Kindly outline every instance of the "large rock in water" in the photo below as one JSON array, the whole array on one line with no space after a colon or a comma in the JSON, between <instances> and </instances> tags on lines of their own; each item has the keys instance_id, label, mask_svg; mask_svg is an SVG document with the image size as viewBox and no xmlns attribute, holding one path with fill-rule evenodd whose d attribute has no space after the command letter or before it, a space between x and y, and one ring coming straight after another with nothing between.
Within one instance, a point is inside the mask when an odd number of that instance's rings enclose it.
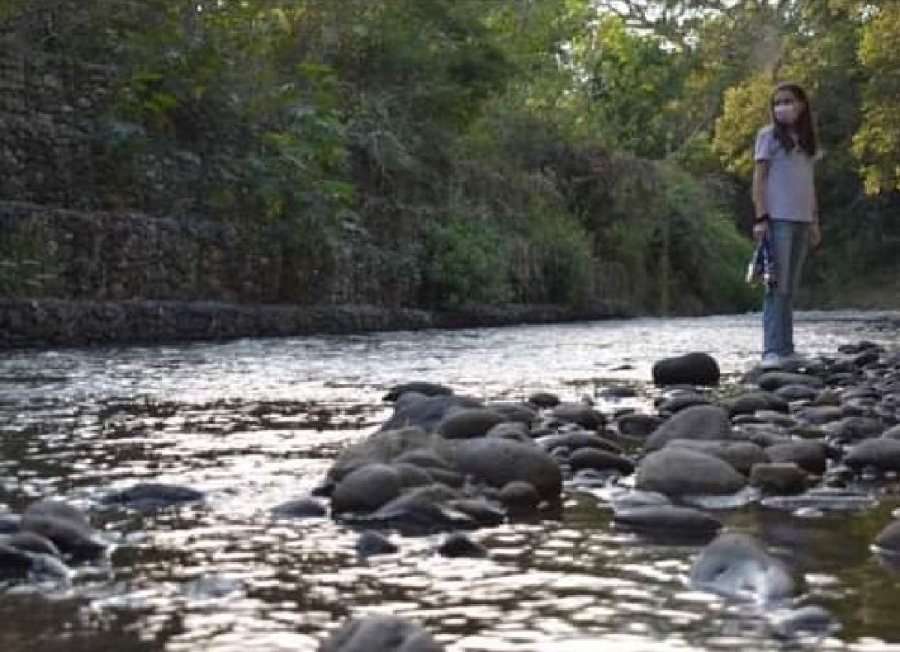
<instances>
[{"instance_id":1,"label":"large rock in water","mask_svg":"<svg viewBox=\"0 0 900 652\"><path fill-rule=\"evenodd\" d=\"M506 421L504 416L492 410L484 408L467 408L453 411L445 415L438 426L438 433L446 439L467 439L485 436L491 428Z\"/></svg>"},{"instance_id":2,"label":"large rock in water","mask_svg":"<svg viewBox=\"0 0 900 652\"><path fill-rule=\"evenodd\" d=\"M751 470L755 464L768 462L770 460L761 447L748 441L701 441L677 439L669 443L667 447L683 447L717 457L729 464L742 475L749 476Z\"/></svg>"},{"instance_id":3,"label":"large rock in water","mask_svg":"<svg viewBox=\"0 0 900 652\"><path fill-rule=\"evenodd\" d=\"M494 438L454 441L454 460L456 468L462 473L472 475L476 480L500 489L511 482L520 480L531 484L544 500L558 500L562 487L562 474L554 459L539 447L505 439Z\"/></svg>"},{"instance_id":4,"label":"large rock in water","mask_svg":"<svg viewBox=\"0 0 900 652\"><path fill-rule=\"evenodd\" d=\"M451 412L461 408L478 408L483 407L481 402L473 398L453 395L426 396L415 392L408 392L399 396L395 403L394 414L381 426L380 431L387 431L413 427L418 427L427 432L434 432L442 420Z\"/></svg>"},{"instance_id":5,"label":"large rock in water","mask_svg":"<svg viewBox=\"0 0 900 652\"><path fill-rule=\"evenodd\" d=\"M730 533L722 535L703 549L693 564L690 577L695 587L729 597L761 603L767 603L790 599L799 591L801 583L794 580L793 575L785 564L768 553L755 538L742 534Z\"/></svg>"},{"instance_id":6,"label":"large rock in water","mask_svg":"<svg viewBox=\"0 0 900 652\"><path fill-rule=\"evenodd\" d=\"M656 535L667 535L675 537L710 538L722 527L722 523L712 516L698 509L668 505L651 505L643 507L635 507L617 510L613 518L615 524L630 530Z\"/></svg>"},{"instance_id":7,"label":"large rock in water","mask_svg":"<svg viewBox=\"0 0 900 652\"><path fill-rule=\"evenodd\" d=\"M687 495L726 495L735 493L745 487L747 480L728 463L710 455L680 447L670 447L650 454L642 460L637 472L636 487L648 491L653 491L672 496Z\"/></svg>"},{"instance_id":8,"label":"large rock in water","mask_svg":"<svg viewBox=\"0 0 900 652\"><path fill-rule=\"evenodd\" d=\"M696 405L684 409L677 413L665 422L647 439L646 450L656 450L662 448L671 441L678 439L699 440L725 440L731 438L731 426L727 411L720 407L711 405Z\"/></svg>"},{"instance_id":9,"label":"large rock in water","mask_svg":"<svg viewBox=\"0 0 900 652\"><path fill-rule=\"evenodd\" d=\"M435 641L428 632L419 625L391 615L350 620L343 625L319 647L319 652L443 652L444 648Z\"/></svg>"},{"instance_id":10,"label":"large rock in water","mask_svg":"<svg viewBox=\"0 0 900 652\"><path fill-rule=\"evenodd\" d=\"M92 528L86 516L79 510L64 502L46 499L33 504L27 508L22 517L21 530L35 533L49 540L65 555L78 559L91 559L100 556L107 547Z\"/></svg>"},{"instance_id":11,"label":"large rock in water","mask_svg":"<svg viewBox=\"0 0 900 652\"><path fill-rule=\"evenodd\" d=\"M373 463L390 463L396 460L408 461L413 457L430 458L439 464L449 465L450 443L438 435L428 434L418 426L396 430L383 430L373 434L363 441L353 445L343 451L328 472L328 481L335 484L351 472L363 466Z\"/></svg>"},{"instance_id":12,"label":"large rock in water","mask_svg":"<svg viewBox=\"0 0 900 652\"><path fill-rule=\"evenodd\" d=\"M375 510L397 497L403 488L402 481L398 472L390 466L382 464L371 464L357 469L349 474L338 483L332 495L332 508L335 513L348 512L366 513Z\"/></svg>"},{"instance_id":13,"label":"large rock in water","mask_svg":"<svg viewBox=\"0 0 900 652\"><path fill-rule=\"evenodd\" d=\"M663 359L654 364L652 370L653 381L658 386L683 384L701 386L713 386L718 384L720 377L720 370L716 360L706 353L694 352L682 356Z\"/></svg>"},{"instance_id":14,"label":"large rock in water","mask_svg":"<svg viewBox=\"0 0 900 652\"><path fill-rule=\"evenodd\" d=\"M900 441L889 438L876 438L864 441L851 448L843 460L846 465L858 470L867 467L871 467L881 471L900 471Z\"/></svg>"},{"instance_id":15,"label":"large rock in water","mask_svg":"<svg viewBox=\"0 0 900 652\"><path fill-rule=\"evenodd\" d=\"M449 395L453 394L453 390L446 386L440 384L424 381L414 381L394 386L389 389L383 398L384 401L393 402L397 401L403 394L410 393L417 393L426 396L432 396Z\"/></svg>"},{"instance_id":16,"label":"large rock in water","mask_svg":"<svg viewBox=\"0 0 900 652\"><path fill-rule=\"evenodd\" d=\"M821 475L825 472L827 465L827 459L825 447L819 441L803 440L795 440L769 446L764 450L772 462L779 463L793 462L807 472L816 475Z\"/></svg>"}]
</instances>

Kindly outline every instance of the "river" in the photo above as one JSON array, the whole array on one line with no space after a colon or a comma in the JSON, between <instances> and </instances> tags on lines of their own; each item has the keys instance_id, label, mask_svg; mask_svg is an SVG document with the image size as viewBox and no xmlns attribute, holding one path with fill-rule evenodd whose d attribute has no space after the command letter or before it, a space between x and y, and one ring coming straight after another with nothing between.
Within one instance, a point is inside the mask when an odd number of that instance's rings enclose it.
<instances>
[{"instance_id":1,"label":"river","mask_svg":"<svg viewBox=\"0 0 900 652\"><path fill-rule=\"evenodd\" d=\"M107 563L78 568L71 585L17 585L0 591L0 650L84 651L315 650L321 637L350 615L393 613L418 619L452 652L785 649L767 626L769 613L691 589L685 577L698 547L650 544L610 526L611 510L592 493L568 491L562 519L484 529L472 535L491 552L488 560L448 559L433 554L433 538L396 539L401 553L361 561L354 552L355 533L326 519L273 521L269 508L314 489L341 447L371 432L391 411L380 399L389 386L411 380L434 380L485 400L520 400L540 389L574 401L613 383L635 386L639 397L598 406L607 413L619 407L649 408L654 391L647 383L655 359L700 349L716 356L728 383L749 367L759 353L759 315L683 319L654 319L448 331L403 332L355 336L252 340L215 344L6 352L0 362L0 504L17 511L39 497L62 497L86 509L114 547ZM885 494L874 510L803 519L757 506L719 513L731 529L750 532L792 555L805 570L809 602L831 609L843 628L815 646L824 650L900 650L900 575L882 565L869 546L900 500ZM798 344L809 354L833 352L838 345L864 338L897 347L897 330L879 328L878 314L804 313L796 324ZM99 495L139 480L186 484L206 492L206 502L148 513L98 509Z\"/></svg>"}]
</instances>

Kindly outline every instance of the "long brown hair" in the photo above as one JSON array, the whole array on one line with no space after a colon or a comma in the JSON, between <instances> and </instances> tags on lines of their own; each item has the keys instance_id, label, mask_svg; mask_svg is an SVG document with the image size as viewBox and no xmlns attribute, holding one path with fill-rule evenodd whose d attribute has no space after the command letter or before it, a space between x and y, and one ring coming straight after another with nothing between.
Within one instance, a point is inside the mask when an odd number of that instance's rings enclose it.
<instances>
[{"instance_id":1,"label":"long brown hair","mask_svg":"<svg viewBox=\"0 0 900 652\"><path fill-rule=\"evenodd\" d=\"M787 91L793 94L802 104L802 111L796 124L797 139L796 143L804 153L811 157L816 156L818 149L818 144L812 116L812 111L808 97L803 88L794 82L783 82L776 85L773 90L770 102L770 109L771 119L774 126L774 137L788 153L794 150L795 141L790 132L788 126L781 123L775 119L774 106L774 101L777 94L782 91Z\"/></svg>"}]
</instances>

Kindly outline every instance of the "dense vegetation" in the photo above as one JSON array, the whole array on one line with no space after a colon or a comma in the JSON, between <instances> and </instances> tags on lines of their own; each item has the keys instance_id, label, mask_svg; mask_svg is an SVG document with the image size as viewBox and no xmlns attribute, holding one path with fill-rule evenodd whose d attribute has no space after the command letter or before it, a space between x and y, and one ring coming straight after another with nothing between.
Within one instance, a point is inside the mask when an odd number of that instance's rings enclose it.
<instances>
[{"instance_id":1,"label":"dense vegetation","mask_svg":"<svg viewBox=\"0 0 900 652\"><path fill-rule=\"evenodd\" d=\"M405 286L397 301L413 296L417 305L450 308L475 303L616 301L639 311L690 312L749 308L758 300L741 278L750 247L746 237L752 140L765 118L770 85L775 79L794 78L811 90L825 152L819 175L826 246L813 269L818 289L829 292L856 276L874 274L900 250L896 213L900 188L900 5L894 0L662 0L193 0L0 0L0 18L25 34L30 48L117 68L113 99L98 128L124 187L147 152L190 152L210 169L189 212L254 227L276 229L311 266L328 273L330 261L348 247L367 246L381 253L383 275Z\"/></svg>"}]
</instances>

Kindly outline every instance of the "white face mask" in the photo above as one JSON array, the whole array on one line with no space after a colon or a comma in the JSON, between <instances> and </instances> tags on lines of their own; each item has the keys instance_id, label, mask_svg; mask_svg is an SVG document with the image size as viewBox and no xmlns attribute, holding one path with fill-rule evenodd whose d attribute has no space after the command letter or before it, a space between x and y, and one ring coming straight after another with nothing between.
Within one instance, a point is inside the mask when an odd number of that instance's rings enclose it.
<instances>
[{"instance_id":1,"label":"white face mask","mask_svg":"<svg viewBox=\"0 0 900 652\"><path fill-rule=\"evenodd\" d=\"M774 107L774 116L777 121L784 124L792 124L797 120L799 111L796 103L792 104L779 104Z\"/></svg>"}]
</instances>

